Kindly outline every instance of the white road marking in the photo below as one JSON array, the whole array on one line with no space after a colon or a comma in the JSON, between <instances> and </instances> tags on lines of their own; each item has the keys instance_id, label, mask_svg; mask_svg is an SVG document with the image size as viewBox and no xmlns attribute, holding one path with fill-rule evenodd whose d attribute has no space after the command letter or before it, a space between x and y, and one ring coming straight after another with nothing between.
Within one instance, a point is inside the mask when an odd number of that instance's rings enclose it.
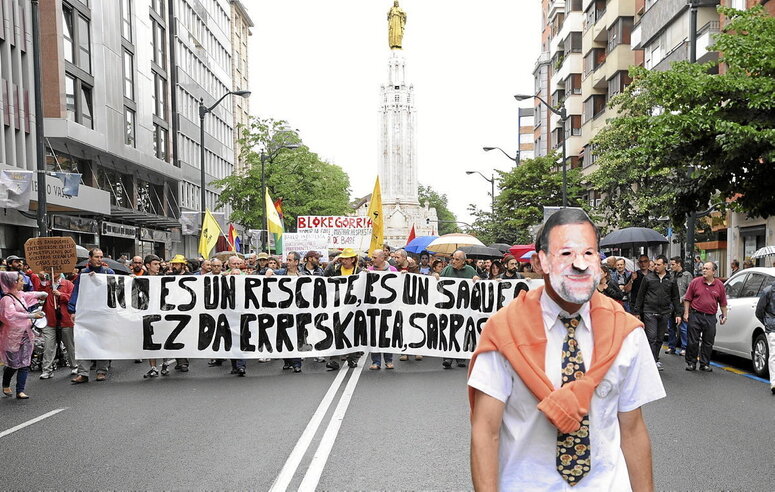
<instances>
[{"instance_id":1,"label":"white road marking","mask_svg":"<svg viewBox=\"0 0 775 492\"><path fill-rule=\"evenodd\" d=\"M356 386L362 372L365 366L365 362L369 354L367 353L361 358L357 367L353 372L323 436L317 450L301 483L298 490L304 492L314 492L318 484L329 455L332 449Z\"/></svg>"},{"instance_id":2,"label":"white road marking","mask_svg":"<svg viewBox=\"0 0 775 492\"><path fill-rule=\"evenodd\" d=\"M54 410L35 418L13 427L4 431L0 432L0 439L15 432L45 419L61 412L67 408L60 408L55 410Z\"/></svg>"},{"instance_id":3,"label":"white road marking","mask_svg":"<svg viewBox=\"0 0 775 492\"><path fill-rule=\"evenodd\" d=\"M271 487L269 492L285 492L295 474L297 469L317 431L341 384L345 377L347 370L347 365L344 363L319 405L287 460Z\"/></svg>"}]
</instances>

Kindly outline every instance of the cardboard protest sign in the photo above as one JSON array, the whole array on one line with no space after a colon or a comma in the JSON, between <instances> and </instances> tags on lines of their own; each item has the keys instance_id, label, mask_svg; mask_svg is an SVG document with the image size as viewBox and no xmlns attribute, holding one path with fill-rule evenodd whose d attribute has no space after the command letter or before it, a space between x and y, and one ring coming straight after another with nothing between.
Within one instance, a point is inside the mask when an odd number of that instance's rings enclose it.
<instances>
[{"instance_id":1,"label":"cardboard protest sign","mask_svg":"<svg viewBox=\"0 0 775 492\"><path fill-rule=\"evenodd\" d=\"M28 239L25 243L25 258L32 271L36 273L42 271L51 272L53 268L54 275L72 272L77 262L76 247L74 240L70 237L40 237Z\"/></svg>"},{"instance_id":2,"label":"cardboard protest sign","mask_svg":"<svg viewBox=\"0 0 775 492\"><path fill-rule=\"evenodd\" d=\"M329 237L327 234L299 232L301 233L283 233L283 258L287 258L288 252L297 252L303 259L307 252L311 250L316 251L320 254L322 258L328 258L328 243Z\"/></svg>"},{"instance_id":3,"label":"cardboard protest sign","mask_svg":"<svg viewBox=\"0 0 775 492\"><path fill-rule=\"evenodd\" d=\"M372 222L370 218L366 217L336 216L297 216L297 232L302 233L313 233L324 234L328 236L328 248L341 249L349 247L361 251L366 251L370 244L372 229Z\"/></svg>"},{"instance_id":4,"label":"cardboard protest sign","mask_svg":"<svg viewBox=\"0 0 775 492\"><path fill-rule=\"evenodd\" d=\"M444 357L471 358L486 319L522 291L537 287L543 281L472 281L411 274L366 272L349 277L220 276L216 275L153 277L141 276L89 275L81 278L79 298L90 302L78 302L75 334L76 356L80 359L129 359L173 357L238 359L312 357L344 354L358 351L390 352Z\"/></svg>"}]
</instances>

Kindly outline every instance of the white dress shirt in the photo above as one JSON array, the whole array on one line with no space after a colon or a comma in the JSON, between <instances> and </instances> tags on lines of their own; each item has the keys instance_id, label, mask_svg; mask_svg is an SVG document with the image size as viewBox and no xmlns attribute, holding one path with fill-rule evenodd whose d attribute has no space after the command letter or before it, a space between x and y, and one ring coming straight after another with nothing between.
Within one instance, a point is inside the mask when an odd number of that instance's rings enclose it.
<instances>
[{"instance_id":1,"label":"white dress shirt","mask_svg":"<svg viewBox=\"0 0 775 492\"><path fill-rule=\"evenodd\" d=\"M556 450L557 430L537 407L539 403L508 362L498 351L479 354L467 384L505 403L500 435L500 465L499 490L631 491L627 468L620 446L618 413L632 411L649 402L662 398L666 395L644 331L637 328L626 337L616 359L597 388L591 402L590 416L591 472L573 487L563 480L556 467ZM582 320L576 330L576 335L586 368L590 368L594 356L589 303L585 303L578 313L565 313L544 291L540 299L547 341L545 359L545 373L556 389L561 386L561 370L562 347L567 331L558 318L580 315Z\"/></svg>"}]
</instances>

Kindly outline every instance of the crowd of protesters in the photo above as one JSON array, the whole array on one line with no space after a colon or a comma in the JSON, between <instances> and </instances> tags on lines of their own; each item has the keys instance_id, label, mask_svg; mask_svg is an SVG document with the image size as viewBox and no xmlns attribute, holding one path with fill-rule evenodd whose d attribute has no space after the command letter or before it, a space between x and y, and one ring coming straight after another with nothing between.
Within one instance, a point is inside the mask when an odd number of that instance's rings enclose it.
<instances>
[{"instance_id":1,"label":"crowd of protesters","mask_svg":"<svg viewBox=\"0 0 775 492\"><path fill-rule=\"evenodd\" d=\"M16 398L26 399L25 385L37 337L42 340L42 349L38 355L42 379L50 379L57 367L70 367L74 384L88 383L93 370L97 381L107 380L111 364L108 360L75 360L73 328L77 315L78 289L81 276L88 274L115 274L101 250L93 248L83 269L56 276L43 272L31 272L21 257L9 255L0 266L0 360L4 366L2 391L5 396L12 396L11 379L16 376ZM387 271L478 280L508 280L541 275L536 262L519 261L508 253L499 259L473 260L459 250L449 257L428 254L410 255L403 249L393 250L386 245L381 251L375 251L371 257L360 255L348 248L324 258L316 251L288 253L285 260L265 253L242 255L221 252L216 257L191 259L179 254L168 260L153 254L116 260L133 276L209 275L330 276L356 275L362 271ZM716 265L708 262L687 271L680 257L666 258L640 255L635 271L627 270L625 258L609 257L603 261L603 271L598 290L622 304L625 309L643 320L658 368L662 370L659 355L665 331L668 335L668 353L687 357L687 370L692 370L699 354L701 370L711 371L708 360L716 325L709 327L690 300L694 292L691 285L697 271L713 285ZM190 360L183 358L148 361L148 370L142 375L146 379L170 375L170 369L184 373L189 371ZM312 359L317 363L324 363L327 370L337 370L342 360L353 368L362 354L355 352L342 356ZM371 370L394 368L393 353L371 353ZM303 362L301 358L286 358L282 368L300 374ZM246 375L246 360L231 360L231 373L238 376ZM214 358L207 363L209 367L220 367L226 361ZM453 367L452 359L442 359L444 369ZM466 367L466 359L457 359L456 366ZM407 361L410 357L402 354L398 360ZM720 304L725 314L726 303L724 298ZM687 318L689 310L698 315ZM257 359L267 363L271 359Z\"/></svg>"}]
</instances>

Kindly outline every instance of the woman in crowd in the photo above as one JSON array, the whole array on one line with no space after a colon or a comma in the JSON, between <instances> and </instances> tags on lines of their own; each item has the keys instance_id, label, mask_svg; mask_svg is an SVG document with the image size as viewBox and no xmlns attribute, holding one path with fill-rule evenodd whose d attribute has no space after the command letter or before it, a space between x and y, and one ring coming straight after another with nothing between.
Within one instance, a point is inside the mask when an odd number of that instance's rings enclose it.
<instances>
[{"instance_id":1,"label":"woman in crowd","mask_svg":"<svg viewBox=\"0 0 775 492\"><path fill-rule=\"evenodd\" d=\"M504 267L500 261L495 260L491 262L488 279L495 280L500 279L504 271Z\"/></svg>"},{"instance_id":2,"label":"woman in crowd","mask_svg":"<svg viewBox=\"0 0 775 492\"><path fill-rule=\"evenodd\" d=\"M44 299L48 296L46 292L23 292L24 282L23 276L16 271L0 272L0 287L6 295L0 300L0 321L2 325L0 329L0 359L4 364L2 383L2 392L4 396L12 396L10 385L12 377L16 374L16 399L29 399L28 395L24 392L34 346L33 341L35 337L32 328L33 320L42 318L46 315L41 311L30 313L27 307L35 304L38 299Z\"/></svg>"},{"instance_id":3,"label":"woman in crowd","mask_svg":"<svg viewBox=\"0 0 775 492\"><path fill-rule=\"evenodd\" d=\"M435 259L432 264L431 275L432 275L438 279L441 272L444 268L444 261L440 259Z\"/></svg>"},{"instance_id":4,"label":"woman in crowd","mask_svg":"<svg viewBox=\"0 0 775 492\"><path fill-rule=\"evenodd\" d=\"M616 282L611 281L610 271L607 265L603 264L601 267L601 278L597 288L599 292L621 303L624 294L619 288Z\"/></svg>"}]
</instances>

